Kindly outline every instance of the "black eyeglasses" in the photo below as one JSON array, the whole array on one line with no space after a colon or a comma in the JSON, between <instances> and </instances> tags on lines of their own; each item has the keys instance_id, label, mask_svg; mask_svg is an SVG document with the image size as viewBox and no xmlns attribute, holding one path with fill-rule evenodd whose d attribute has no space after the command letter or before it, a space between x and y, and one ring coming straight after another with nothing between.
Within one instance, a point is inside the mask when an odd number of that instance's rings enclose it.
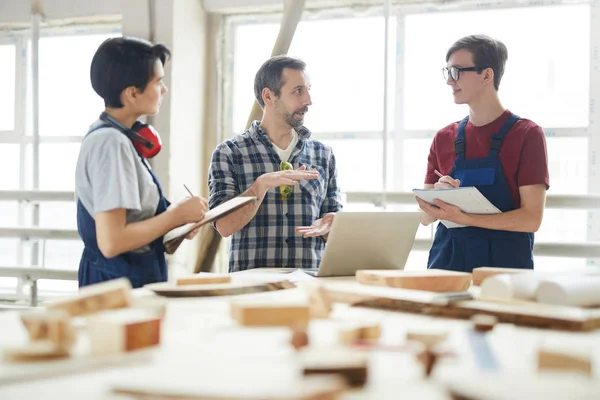
<instances>
[{"instance_id":1,"label":"black eyeglasses","mask_svg":"<svg viewBox=\"0 0 600 400\"><path fill-rule=\"evenodd\" d=\"M489 67L464 67L464 68L452 66L453 67L445 67L442 69L443 73L444 80L448 81L448 77L450 77L453 81L457 81L459 80L460 72L477 71L477 72L485 70L485 69Z\"/></svg>"}]
</instances>

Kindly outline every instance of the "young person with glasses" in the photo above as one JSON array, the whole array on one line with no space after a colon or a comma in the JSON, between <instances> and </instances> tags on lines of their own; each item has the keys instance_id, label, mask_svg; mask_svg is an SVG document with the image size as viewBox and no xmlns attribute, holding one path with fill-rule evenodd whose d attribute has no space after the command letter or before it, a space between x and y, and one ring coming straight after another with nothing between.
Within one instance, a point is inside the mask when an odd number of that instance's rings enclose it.
<instances>
[{"instance_id":1,"label":"young person with glasses","mask_svg":"<svg viewBox=\"0 0 600 400\"><path fill-rule=\"evenodd\" d=\"M330 147L311 137L311 133L304 125L304 117L311 103L310 86L303 61L285 56L277 56L269 59L262 65L255 76L254 89L256 99L263 110L262 121L254 121L246 132L220 144L213 153L209 173L209 208L213 208L236 196L256 196L258 200L218 220L214 225L218 232L224 237L232 236L229 254L229 272L262 267L279 267L317 269L320 263L328 234L336 212L342 209L337 181L337 169L334 155Z\"/></svg>"},{"instance_id":2,"label":"young person with glasses","mask_svg":"<svg viewBox=\"0 0 600 400\"><path fill-rule=\"evenodd\" d=\"M533 122L518 116L503 107L499 99L498 92L507 57L507 49L502 42L483 35L472 35L460 39L451 46L446 55L447 66L443 70L445 79L452 91L455 103L469 105L469 115L461 121L452 123L436 133L429 154L424 188L450 188L474 186L503 213L490 215L475 215L462 212L458 207L436 200L435 207L417 198L420 207L425 213L422 220L424 225L440 220L447 220L467 227L448 229L442 224L438 224L433 244L429 254L428 267L470 272L477 267L484 266L532 269L534 234L539 228L542 221L546 192L549 187L549 173L545 137L542 128ZM438 178L437 171L444 177Z\"/></svg>"}]
</instances>

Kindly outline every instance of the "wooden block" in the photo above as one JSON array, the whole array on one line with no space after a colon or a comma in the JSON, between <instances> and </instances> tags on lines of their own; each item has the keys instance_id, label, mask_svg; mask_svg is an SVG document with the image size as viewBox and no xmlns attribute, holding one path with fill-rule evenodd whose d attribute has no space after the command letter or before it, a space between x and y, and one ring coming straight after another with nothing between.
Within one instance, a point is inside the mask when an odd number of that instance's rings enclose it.
<instances>
[{"instance_id":1,"label":"wooden block","mask_svg":"<svg viewBox=\"0 0 600 400\"><path fill-rule=\"evenodd\" d=\"M91 354L108 354L132 351L148 347L159 345L160 341L161 319L155 315L147 311L136 309L125 309L105 312L89 317L86 322L88 332L90 341Z\"/></svg>"},{"instance_id":2,"label":"wooden block","mask_svg":"<svg viewBox=\"0 0 600 400\"><path fill-rule=\"evenodd\" d=\"M493 330L493 329L498 322L498 318L494 316L482 314L476 314L471 317L471 321L472 321L474 329L481 332L485 332Z\"/></svg>"},{"instance_id":3,"label":"wooden block","mask_svg":"<svg viewBox=\"0 0 600 400\"><path fill-rule=\"evenodd\" d=\"M221 274L205 273L194 275L191 276L180 278L175 281L177 286L191 285L214 284L223 283L227 283L231 282L231 278L229 274Z\"/></svg>"},{"instance_id":4,"label":"wooden block","mask_svg":"<svg viewBox=\"0 0 600 400\"><path fill-rule=\"evenodd\" d=\"M467 290L470 285L472 276L468 273L433 269L425 271L409 271L387 270L360 270L356 272L356 278L360 283L368 285L393 287L397 288L438 292L458 292Z\"/></svg>"},{"instance_id":5,"label":"wooden block","mask_svg":"<svg viewBox=\"0 0 600 400\"><path fill-rule=\"evenodd\" d=\"M131 285L129 280L125 278L118 279L84 287L79 292L75 297L52 302L47 304L46 308L50 310L64 310L71 316L88 315L100 311L121 308L130 306L131 302L130 297Z\"/></svg>"},{"instance_id":6,"label":"wooden block","mask_svg":"<svg viewBox=\"0 0 600 400\"><path fill-rule=\"evenodd\" d=\"M307 333L305 329L300 329L296 328L292 330L291 345L297 350L304 347L308 346L309 342L309 338Z\"/></svg>"},{"instance_id":7,"label":"wooden block","mask_svg":"<svg viewBox=\"0 0 600 400\"><path fill-rule=\"evenodd\" d=\"M534 270L523 269L509 268L487 267L479 267L473 269L472 274L473 281L473 285L479 286L484 279L491 276L502 274L513 274L530 273Z\"/></svg>"},{"instance_id":8,"label":"wooden block","mask_svg":"<svg viewBox=\"0 0 600 400\"><path fill-rule=\"evenodd\" d=\"M69 356L69 350L62 348L58 348L50 339L43 339L41 340L36 340L28 343L22 346L14 347L5 347L3 351L4 355L4 359L8 362L26 362L41 361L60 358L64 358Z\"/></svg>"},{"instance_id":9,"label":"wooden block","mask_svg":"<svg viewBox=\"0 0 600 400\"><path fill-rule=\"evenodd\" d=\"M27 330L31 341L43 339L47 339L54 343L57 349L69 350L75 341L76 337L76 333L71 323L70 318L66 311L62 310L38 310L31 312L26 312L21 314L21 321Z\"/></svg>"},{"instance_id":10,"label":"wooden block","mask_svg":"<svg viewBox=\"0 0 600 400\"><path fill-rule=\"evenodd\" d=\"M440 357L438 353L427 347L424 347L422 351L417 354L417 360L423 365L425 374L428 378L430 376L432 371Z\"/></svg>"},{"instance_id":11,"label":"wooden block","mask_svg":"<svg viewBox=\"0 0 600 400\"><path fill-rule=\"evenodd\" d=\"M381 328L379 324L367 324L363 325L352 326L343 328L339 331L338 337L341 344L350 345L359 341L374 341L379 339L381 335Z\"/></svg>"},{"instance_id":12,"label":"wooden block","mask_svg":"<svg viewBox=\"0 0 600 400\"><path fill-rule=\"evenodd\" d=\"M353 387L363 386L367 382L368 374L368 355L362 352L345 349L308 348L301 352L301 361L304 375L327 374L339 374L343 376L348 384Z\"/></svg>"},{"instance_id":13,"label":"wooden block","mask_svg":"<svg viewBox=\"0 0 600 400\"><path fill-rule=\"evenodd\" d=\"M287 326L299 328L304 328L308 325L310 318L310 313L308 305L279 305L268 303L257 303L253 304L243 303L231 303L231 315L240 325L247 326Z\"/></svg>"},{"instance_id":14,"label":"wooden block","mask_svg":"<svg viewBox=\"0 0 600 400\"><path fill-rule=\"evenodd\" d=\"M421 343L426 346L426 348L430 349L446 340L448 335L448 331L436 330L411 330L407 332L406 341L416 341Z\"/></svg>"},{"instance_id":15,"label":"wooden block","mask_svg":"<svg viewBox=\"0 0 600 400\"><path fill-rule=\"evenodd\" d=\"M568 353L567 350L539 349L537 361L538 363L538 371L549 370L559 370L580 372L590 376L592 375L592 363L589 353L587 354L580 353L578 354Z\"/></svg>"},{"instance_id":16,"label":"wooden block","mask_svg":"<svg viewBox=\"0 0 600 400\"><path fill-rule=\"evenodd\" d=\"M307 291L311 317L314 318L328 318L332 310L331 300L330 300L328 292L320 285L308 285L305 287Z\"/></svg>"}]
</instances>

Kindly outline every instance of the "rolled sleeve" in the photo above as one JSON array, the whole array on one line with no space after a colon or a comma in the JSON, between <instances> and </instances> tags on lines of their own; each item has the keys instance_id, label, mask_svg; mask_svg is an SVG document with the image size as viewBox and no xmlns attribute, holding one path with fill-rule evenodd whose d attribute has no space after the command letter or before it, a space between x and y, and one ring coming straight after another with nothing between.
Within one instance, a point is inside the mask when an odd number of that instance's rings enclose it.
<instances>
[{"instance_id":1,"label":"rolled sleeve","mask_svg":"<svg viewBox=\"0 0 600 400\"><path fill-rule=\"evenodd\" d=\"M237 182L234 165L232 159L231 149L227 145L222 144L213 152L209 169L209 175L208 179L209 189L209 209L216 207L226 201L239 195Z\"/></svg>"}]
</instances>

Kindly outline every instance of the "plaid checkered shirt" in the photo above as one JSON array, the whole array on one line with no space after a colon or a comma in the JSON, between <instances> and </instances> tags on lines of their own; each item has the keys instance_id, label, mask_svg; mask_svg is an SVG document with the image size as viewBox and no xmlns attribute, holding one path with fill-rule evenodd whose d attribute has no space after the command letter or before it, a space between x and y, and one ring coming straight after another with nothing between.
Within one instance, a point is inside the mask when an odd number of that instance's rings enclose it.
<instances>
[{"instance_id":1,"label":"plaid checkered shirt","mask_svg":"<svg viewBox=\"0 0 600 400\"><path fill-rule=\"evenodd\" d=\"M303 238L294 231L297 226L308 226L327 213L334 213L341 210L340 192L337 183L337 172L335 158L331 148L317 140L310 138L311 132L304 127L296 128L298 142L288 160L296 169L303 165L320 173L320 178L312 180L303 180L293 187L293 194L287 199L282 199L278 188L269 189L254 218L244 227L233 234L229 251L229 272L262 267L276 267L317 269L320 263L326 242L322 237ZM280 171L280 159L267 135L260 127L260 121L254 121L249 129L243 134L221 143L213 153L209 173L209 209L245 192L261 174Z\"/></svg>"}]
</instances>

